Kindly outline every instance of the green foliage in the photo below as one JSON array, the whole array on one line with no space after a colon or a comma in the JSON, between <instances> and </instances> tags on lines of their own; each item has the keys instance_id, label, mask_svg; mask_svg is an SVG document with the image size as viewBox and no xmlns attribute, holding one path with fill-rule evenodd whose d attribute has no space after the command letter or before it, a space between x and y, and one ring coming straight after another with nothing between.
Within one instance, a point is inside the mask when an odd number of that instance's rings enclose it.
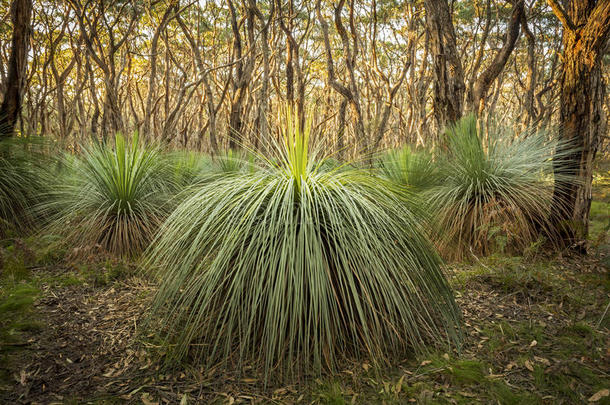
<instances>
[{"instance_id":1,"label":"green foliage","mask_svg":"<svg viewBox=\"0 0 610 405\"><path fill-rule=\"evenodd\" d=\"M26 139L12 138L0 141L0 236L5 237L9 235L31 229L35 226L34 217L32 213L32 207L39 202L47 184L44 178L42 169L46 160L41 143Z\"/></svg>"},{"instance_id":2,"label":"green foliage","mask_svg":"<svg viewBox=\"0 0 610 405\"><path fill-rule=\"evenodd\" d=\"M89 283L96 287L103 287L111 284L117 281L122 280L133 274L126 262L111 260L106 260L105 262L81 264L78 268L76 273L70 279L60 280L62 284L81 284L85 282Z\"/></svg>"},{"instance_id":3,"label":"green foliage","mask_svg":"<svg viewBox=\"0 0 610 405\"><path fill-rule=\"evenodd\" d=\"M285 143L277 160L263 161L257 170L228 173L198 187L168 218L148 255L150 267L155 269L160 285L152 308L164 326L162 334L171 345L170 358L181 359L188 353L209 364L224 363L261 365L268 376L272 369L278 377L335 368L344 356L363 356L378 364L413 349L422 351L428 343L458 343L460 334L459 314L450 289L441 271L439 258L418 224L417 209L407 193L365 171L352 168L333 171L321 170L307 142L308 131L300 132L289 115L283 134Z\"/></svg>"},{"instance_id":4,"label":"green foliage","mask_svg":"<svg viewBox=\"0 0 610 405\"><path fill-rule=\"evenodd\" d=\"M547 141L543 133L533 133L514 138L511 134L498 128L490 130L486 137L479 133L475 116L467 116L447 131L448 148L440 160L440 175L444 181L428 193L428 197L436 216L437 237L440 249L446 256L459 259L470 250L482 254L487 254L495 250L520 252L536 243L541 235L551 240L554 236L554 228L549 217L553 199L553 161L556 144Z\"/></svg>"},{"instance_id":5,"label":"green foliage","mask_svg":"<svg viewBox=\"0 0 610 405\"><path fill-rule=\"evenodd\" d=\"M610 243L610 203L602 201L592 201L590 209L590 217L589 236L595 243L601 245Z\"/></svg>"},{"instance_id":6,"label":"green foliage","mask_svg":"<svg viewBox=\"0 0 610 405\"><path fill-rule=\"evenodd\" d=\"M38 290L26 284L27 285L19 285L4 296L2 301L0 304L0 314L6 315L7 312L14 312L22 310L29 307L34 303L34 299L38 292Z\"/></svg>"},{"instance_id":7,"label":"green foliage","mask_svg":"<svg viewBox=\"0 0 610 405\"><path fill-rule=\"evenodd\" d=\"M12 344L20 342L20 333L29 330L34 330L39 326L37 322L32 321L33 315L33 304L39 293L39 289L27 281L30 277L29 273L25 267L23 259L19 253L14 251L4 251L2 257L3 264L0 274L0 359L2 359L4 354L12 349Z\"/></svg>"},{"instance_id":8,"label":"green foliage","mask_svg":"<svg viewBox=\"0 0 610 405\"><path fill-rule=\"evenodd\" d=\"M538 403L538 398L515 387L507 385L503 380L494 378L487 371L492 369L487 362L476 359L469 359L451 358L446 355L443 357L434 357L430 360L426 361L426 366L422 369L422 374L429 374L432 376L440 377L444 382L450 380L450 386L456 389L462 388L470 390L475 389L480 391L479 399L487 399L482 403L487 403L492 400L496 403L505 404ZM474 395L464 393L464 391L459 391L451 397L462 401L457 403L473 403L473 399ZM455 403L455 401L448 401L448 403Z\"/></svg>"},{"instance_id":9,"label":"green foliage","mask_svg":"<svg viewBox=\"0 0 610 405\"><path fill-rule=\"evenodd\" d=\"M319 388L319 401L321 404L332 405L347 405L348 403L345 399L341 389L340 385L336 383L329 384L325 384Z\"/></svg>"},{"instance_id":10,"label":"green foliage","mask_svg":"<svg viewBox=\"0 0 610 405\"><path fill-rule=\"evenodd\" d=\"M26 261L22 253L23 252L15 251L14 246L9 246L3 254L2 257L2 276L7 278L11 280L27 280L30 276L28 268L25 263Z\"/></svg>"},{"instance_id":11,"label":"green foliage","mask_svg":"<svg viewBox=\"0 0 610 405\"><path fill-rule=\"evenodd\" d=\"M168 154L168 159L172 167L174 177L176 184L185 187L189 186L201 180L212 168L212 162L209 156L198 152L190 151L179 151Z\"/></svg>"},{"instance_id":12,"label":"green foliage","mask_svg":"<svg viewBox=\"0 0 610 405\"><path fill-rule=\"evenodd\" d=\"M145 248L153 237L158 227L172 209L172 198L178 189L175 177L171 172L172 168L155 148L140 147L136 135L130 145L122 135L116 135L114 149L106 145L95 144L84 148L82 154L73 157L69 155L65 160L65 168L49 195L49 201L39 207L39 213L51 217L50 231L65 236L67 242L78 245L92 245L99 244L110 252L116 254L136 254Z\"/></svg>"},{"instance_id":13,"label":"green foliage","mask_svg":"<svg viewBox=\"0 0 610 405\"><path fill-rule=\"evenodd\" d=\"M233 174L242 171L253 170L255 169L254 162L254 155L241 151L236 151L229 149L216 156L211 167L216 173L227 174Z\"/></svg>"},{"instance_id":14,"label":"green foliage","mask_svg":"<svg viewBox=\"0 0 610 405\"><path fill-rule=\"evenodd\" d=\"M401 186L407 186L419 191L424 190L439 184L440 180L437 166L433 160L432 154L426 151L420 151L414 150L407 145L401 149L389 151L381 160L379 164L382 175L389 180Z\"/></svg>"}]
</instances>

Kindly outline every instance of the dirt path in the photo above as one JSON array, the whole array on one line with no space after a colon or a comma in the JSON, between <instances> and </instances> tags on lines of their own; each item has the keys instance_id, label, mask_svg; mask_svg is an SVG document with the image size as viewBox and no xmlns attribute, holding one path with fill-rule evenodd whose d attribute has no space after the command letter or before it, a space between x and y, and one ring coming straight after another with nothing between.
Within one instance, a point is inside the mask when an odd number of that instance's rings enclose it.
<instances>
[{"instance_id":1,"label":"dirt path","mask_svg":"<svg viewBox=\"0 0 610 405\"><path fill-rule=\"evenodd\" d=\"M93 397L119 388L120 382L113 378L131 368L138 359L134 340L137 322L144 311L146 301L137 295L147 287L135 280L130 280L124 283L117 283L108 288L98 289L86 286L73 286L52 290L48 287L44 288L42 297L35 305L41 321L45 326L40 333L32 334L28 340L29 345L23 353L19 373L19 382L12 395L7 400L23 402L37 402L64 401L74 398Z\"/></svg>"}]
</instances>

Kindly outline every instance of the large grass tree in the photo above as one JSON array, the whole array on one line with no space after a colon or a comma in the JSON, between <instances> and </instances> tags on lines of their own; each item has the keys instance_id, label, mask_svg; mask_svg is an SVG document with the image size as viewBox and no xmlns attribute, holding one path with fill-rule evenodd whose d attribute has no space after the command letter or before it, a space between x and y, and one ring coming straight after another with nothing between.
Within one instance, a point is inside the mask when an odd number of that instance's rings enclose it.
<instances>
[{"instance_id":1,"label":"large grass tree","mask_svg":"<svg viewBox=\"0 0 610 405\"><path fill-rule=\"evenodd\" d=\"M408 194L398 192L393 185L356 168L324 169L309 148L308 129L301 133L296 117L288 115L278 159L263 160L257 169L223 174L198 186L167 220L149 253L149 265L155 269L160 283L153 308L162 326L162 335L170 345L172 358L179 359L189 355L208 364L253 365L277 376L288 376L334 368L345 357L365 357L375 362L382 362L435 343L457 343L459 339L459 314L450 288L441 270L441 261L419 225L417 207Z\"/></svg>"}]
</instances>

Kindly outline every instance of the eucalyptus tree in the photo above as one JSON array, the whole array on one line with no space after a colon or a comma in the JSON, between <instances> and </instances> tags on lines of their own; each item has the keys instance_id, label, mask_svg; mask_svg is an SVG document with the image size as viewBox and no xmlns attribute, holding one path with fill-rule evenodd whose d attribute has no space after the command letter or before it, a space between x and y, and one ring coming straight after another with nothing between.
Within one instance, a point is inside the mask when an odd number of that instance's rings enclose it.
<instances>
[{"instance_id":1,"label":"eucalyptus tree","mask_svg":"<svg viewBox=\"0 0 610 405\"><path fill-rule=\"evenodd\" d=\"M10 11L12 26L12 38L10 56L8 63L2 103L0 106L0 138L11 136L14 130L22 104L22 96L27 64L27 57L30 33L30 23L32 11L32 0L12 0Z\"/></svg>"},{"instance_id":2,"label":"eucalyptus tree","mask_svg":"<svg viewBox=\"0 0 610 405\"><path fill-rule=\"evenodd\" d=\"M610 1L578 0L571 1L565 9L555 0L547 1L563 27L563 40L562 71L560 81L561 90L560 105L560 138L566 140L570 148L577 148L568 156L556 163L556 173L571 171L576 178L556 182L554 203L557 225L565 230L566 243L571 244L587 237L592 184L593 162L601 140L607 129L607 113L603 109L606 88L602 71L602 61L610 33ZM567 211L558 210L563 206L567 206Z\"/></svg>"}]
</instances>

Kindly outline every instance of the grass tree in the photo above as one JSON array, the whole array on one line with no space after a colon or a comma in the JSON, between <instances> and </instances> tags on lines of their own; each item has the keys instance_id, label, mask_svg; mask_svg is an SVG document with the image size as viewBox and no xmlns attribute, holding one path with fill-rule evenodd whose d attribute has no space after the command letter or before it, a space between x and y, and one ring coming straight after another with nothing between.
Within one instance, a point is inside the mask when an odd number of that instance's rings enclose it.
<instances>
[{"instance_id":1,"label":"grass tree","mask_svg":"<svg viewBox=\"0 0 610 405\"><path fill-rule=\"evenodd\" d=\"M199 186L169 217L149 252L149 264L155 269L160 285L153 304L154 318L161 322L163 336L169 344L172 359L181 359L188 355L210 364L251 365L261 367L267 376L288 376L334 368L342 358L362 356L379 363L435 343L455 343L459 341L459 314L450 288L442 272L440 259L420 228L417 211L408 194L396 192L395 186L364 171L345 166L338 170L321 169L317 154L309 148L309 125L300 133L297 118L287 112L278 157L272 159L258 158L263 162L257 170L227 173Z\"/></svg>"},{"instance_id":2,"label":"grass tree","mask_svg":"<svg viewBox=\"0 0 610 405\"><path fill-rule=\"evenodd\" d=\"M48 162L47 155L43 152L44 144L27 139L12 138L0 141L0 236L5 237L17 231L23 232L31 229L36 226L33 213L33 207L41 201L41 197L45 192L47 184L44 174L43 165Z\"/></svg>"},{"instance_id":3,"label":"grass tree","mask_svg":"<svg viewBox=\"0 0 610 405\"><path fill-rule=\"evenodd\" d=\"M94 144L84 147L82 153L75 156L67 155L64 160L64 167L48 197L48 201L39 207L39 212L50 219L50 230L65 237L66 242L78 245L92 245L99 244L111 253L119 255L132 255L141 252L148 244L161 224L172 210L172 197L177 190L174 169L160 153L154 148L139 146L137 134L129 144L122 135L116 135L114 148L104 144Z\"/></svg>"},{"instance_id":4,"label":"grass tree","mask_svg":"<svg viewBox=\"0 0 610 405\"><path fill-rule=\"evenodd\" d=\"M459 259L469 252L487 254L494 250L512 249L518 251L528 248L542 237L552 241L556 234L549 218L553 197L553 184L557 177L553 175L553 160L557 158L556 142L550 142L544 133L527 133L519 137L498 128L491 129L486 137L479 133L475 116L466 116L447 131L447 149L439 159L441 183L427 193L435 216L438 243L442 252L449 257ZM567 172L561 178L569 178Z\"/></svg>"},{"instance_id":5,"label":"grass tree","mask_svg":"<svg viewBox=\"0 0 610 405\"><path fill-rule=\"evenodd\" d=\"M193 184L200 181L206 177L212 169L212 158L208 155L197 151L179 150L168 153L165 155L171 167L171 171L173 172L173 179L178 187L187 188Z\"/></svg>"},{"instance_id":6,"label":"grass tree","mask_svg":"<svg viewBox=\"0 0 610 405\"><path fill-rule=\"evenodd\" d=\"M400 149L391 150L381 157L379 164L380 174L389 180L399 185L409 187L414 190L421 191L439 184L440 180L437 166L433 159L433 155L429 152L424 150L415 150L408 146L406 146Z\"/></svg>"}]
</instances>

